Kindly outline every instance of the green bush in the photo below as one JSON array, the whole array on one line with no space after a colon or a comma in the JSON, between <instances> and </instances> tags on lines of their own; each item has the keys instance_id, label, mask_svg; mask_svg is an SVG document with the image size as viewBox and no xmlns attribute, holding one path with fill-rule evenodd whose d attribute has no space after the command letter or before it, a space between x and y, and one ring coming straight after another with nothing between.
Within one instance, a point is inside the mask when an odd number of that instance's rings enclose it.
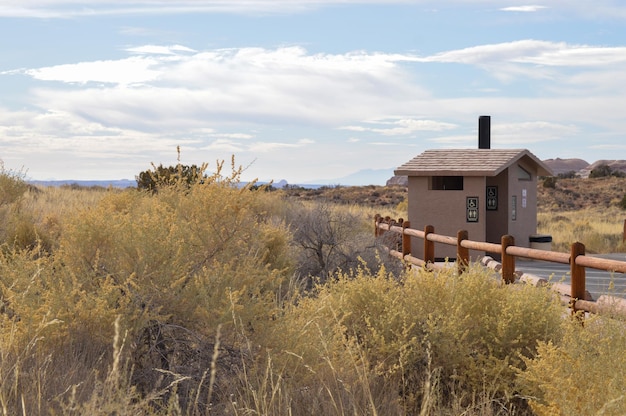
<instances>
[{"instance_id":1,"label":"green bush","mask_svg":"<svg viewBox=\"0 0 626 416\"><path fill-rule=\"evenodd\" d=\"M560 179L571 179L576 178L578 177L578 173L576 171L572 170L573 171L563 172L565 173L560 173L556 176Z\"/></svg>"},{"instance_id":2,"label":"green bush","mask_svg":"<svg viewBox=\"0 0 626 416\"><path fill-rule=\"evenodd\" d=\"M164 167L162 164L158 166L152 165L154 169L141 172L136 178L138 189L142 189L155 192L159 187L177 185L189 186L194 183L202 181L204 174L205 165L200 167L193 165L190 166L179 164L175 166Z\"/></svg>"},{"instance_id":3,"label":"green bush","mask_svg":"<svg viewBox=\"0 0 626 416\"><path fill-rule=\"evenodd\" d=\"M543 187L545 188L556 189L557 177L551 176L552 177L548 177L544 178L543 183Z\"/></svg>"},{"instance_id":4,"label":"green bush","mask_svg":"<svg viewBox=\"0 0 626 416\"><path fill-rule=\"evenodd\" d=\"M602 164L593 169L590 173L589 178L597 178L608 177L612 176L620 178L626 177L626 173L618 169L614 169L606 164Z\"/></svg>"},{"instance_id":5,"label":"green bush","mask_svg":"<svg viewBox=\"0 0 626 416\"><path fill-rule=\"evenodd\" d=\"M605 164L601 164L591 171L589 175L589 178L599 178L604 177L611 176L613 172L613 170L609 165Z\"/></svg>"},{"instance_id":6,"label":"green bush","mask_svg":"<svg viewBox=\"0 0 626 416\"><path fill-rule=\"evenodd\" d=\"M180 148L177 147L178 158L179 162L174 166L165 167L161 164L157 167L153 162L151 170L143 171L136 176L137 188L141 190L146 190L155 193L161 188L173 187L181 191L188 189L195 184L208 184L217 183L235 185L239 185L243 167L237 167L235 163L235 156L231 157L231 171L228 177L224 175L224 161L217 161L215 171L211 174L207 174L208 163L204 163L200 166L194 165L184 165L180 163ZM248 188L252 187L256 184L248 184Z\"/></svg>"}]
</instances>

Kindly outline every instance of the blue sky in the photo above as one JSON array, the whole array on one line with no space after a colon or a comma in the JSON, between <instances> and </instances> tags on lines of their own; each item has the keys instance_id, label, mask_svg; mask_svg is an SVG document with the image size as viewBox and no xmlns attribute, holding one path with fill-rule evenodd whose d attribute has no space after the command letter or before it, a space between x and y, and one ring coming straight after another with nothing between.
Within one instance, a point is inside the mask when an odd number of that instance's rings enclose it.
<instances>
[{"instance_id":1,"label":"blue sky","mask_svg":"<svg viewBox=\"0 0 626 416\"><path fill-rule=\"evenodd\" d=\"M214 163L235 156L237 163L246 167L243 179L281 180L299 184L340 178L365 169L393 169L426 149L476 148L478 116L492 116L492 148L528 148L540 158L626 159L626 7L618 0L552 0L548 1L456 0L449 1L255 0L122 0L96 1L66 0L0 0L0 158L8 169L24 169L30 179L132 179L152 163L175 164L179 145L184 164Z\"/></svg>"}]
</instances>

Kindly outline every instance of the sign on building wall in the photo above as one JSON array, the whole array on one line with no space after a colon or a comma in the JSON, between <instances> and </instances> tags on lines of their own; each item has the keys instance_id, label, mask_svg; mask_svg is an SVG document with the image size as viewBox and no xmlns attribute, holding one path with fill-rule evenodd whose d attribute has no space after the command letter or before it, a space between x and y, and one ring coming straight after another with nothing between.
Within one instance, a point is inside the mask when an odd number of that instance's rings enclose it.
<instances>
[{"instance_id":1,"label":"sign on building wall","mask_svg":"<svg viewBox=\"0 0 626 416\"><path fill-rule=\"evenodd\" d=\"M517 196L515 195L512 196L511 207L511 220L516 220L517 214Z\"/></svg>"},{"instance_id":2,"label":"sign on building wall","mask_svg":"<svg viewBox=\"0 0 626 416\"><path fill-rule=\"evenodd\" d=\"M498 208L498 187L496 186L487 186L486 189L486 209L489 210L497 210Z\"/></svg>"},{"instance_id":3,"label":"sign on building wall","mask_svg":"<svg viewBox=\"0 0 626 416\"><path fill-rule=\"evenodd\" d=\"M479 197L466 197L466 222L478 222L479 216Z\"/></svg>"}]
</instances>

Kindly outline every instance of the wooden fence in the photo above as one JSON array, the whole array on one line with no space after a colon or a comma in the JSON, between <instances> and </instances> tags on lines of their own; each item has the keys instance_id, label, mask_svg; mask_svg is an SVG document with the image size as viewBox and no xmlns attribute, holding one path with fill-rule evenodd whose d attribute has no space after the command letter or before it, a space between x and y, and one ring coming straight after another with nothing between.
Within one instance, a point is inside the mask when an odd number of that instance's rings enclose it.
<instances>
[{"instance_id":1,"label":"wooden fence","mask_svg":"<svg viewBox=\"0 0 626 416\"><path fill-rule=\"evenodd\" d=\"M593 313L611 313L626 316L626 299L604 295L594 301L586 290L586 268L590 268L618 273L626 273L626 262L586 256L584 243L572 243L570 253L565 253L515 246L514 238L509 235L502 236L500 244L474 241L470 240L467 231L459 230L456 237L436 234L433 226L427 225L423 231L410 228L410 223L401 219L396 220L375 215L375 236L379 237L390 231L398 235L390 240L389 254L409 264L433 270L449 266L435 261L435 243L457 246L456 266L459 274L463 273L470 261L469 251L474 250L501 255L501 264L488 256L483 256L480 263L499 272L504 282L508 284L518 280L535 285L547 284L546 279L516 271L515 266L516 257L566 264L570 265L571 281L570 285L560 283L552 284L552 288L561 295L562 300L570 306L573 312L582 311ZM411 236L424 240L423 260L413 256L411 249Z\"/></svg>"}]
</instances>

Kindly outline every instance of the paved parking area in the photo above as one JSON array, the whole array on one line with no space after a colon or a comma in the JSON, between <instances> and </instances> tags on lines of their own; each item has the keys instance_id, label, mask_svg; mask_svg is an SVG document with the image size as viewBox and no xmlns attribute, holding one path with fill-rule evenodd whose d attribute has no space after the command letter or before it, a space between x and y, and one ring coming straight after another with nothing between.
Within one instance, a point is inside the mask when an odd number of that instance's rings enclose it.
<instances>
[{"instance_id":1,"label":"paved parking area","mask_svg":"<svg viewBox=\"0 0 626 416\"><path fill-rule=\"evenodd\" d=\"M586 288L596 300L602 294L610 294L624 298L626 298L626 274L618 273L613 273L586 268ZM569 265L540 261L516 258L516 270L535 275L556 282L570 283L570 278ZM622 261L626 261L626 253L614 253L616 254L596 255L598 257Z\"/></svg>"}]
</instances>

